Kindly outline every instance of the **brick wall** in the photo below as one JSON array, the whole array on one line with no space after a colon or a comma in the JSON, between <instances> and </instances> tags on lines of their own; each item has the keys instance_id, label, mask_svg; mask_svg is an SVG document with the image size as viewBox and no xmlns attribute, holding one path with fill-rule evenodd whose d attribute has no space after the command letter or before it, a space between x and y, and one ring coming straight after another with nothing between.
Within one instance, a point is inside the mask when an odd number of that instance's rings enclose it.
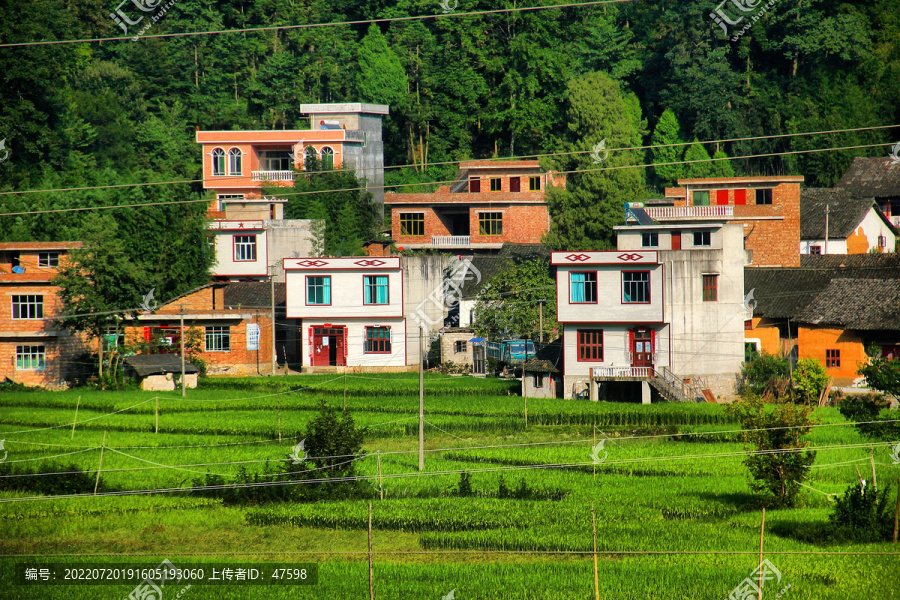
<instances>
[{"instance_id":1,"label":"brick wall","mask_svg":"<svg viewBox=\"0 0 900 600\"><path fill-rule=\"evenodd\" d=\"M542 237L548 230L548 210L546 205L500 205L470 206L469 212L470 242L475 243L499 243L503 242L526 243L539 243ZM432 244L432 236L450 236L451 232L432 207L404 207L394 206L392 210L392 237L400 247L404 244ZM483 212L499 212L503 214L503 234L496 236L479 235L479 215ZM424 213L424 236L400 235L400 213Z\"/></svg>"}]
</instances>

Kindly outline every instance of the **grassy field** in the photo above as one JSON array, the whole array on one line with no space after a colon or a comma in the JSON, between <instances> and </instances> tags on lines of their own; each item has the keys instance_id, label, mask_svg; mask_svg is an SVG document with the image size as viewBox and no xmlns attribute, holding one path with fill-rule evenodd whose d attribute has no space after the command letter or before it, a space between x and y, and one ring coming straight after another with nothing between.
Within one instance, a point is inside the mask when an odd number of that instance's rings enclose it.
<instances>
[{"instance_id":1,"label":"grassy field","mask_svg":"<svg viewBox=\"0 0 900 600\"><path fill-rule=\"evenodd\" d=\"M595 510L600 598L725 598L758 564L761 505L749 489L737 429L718 405L640 405L528 399L528 427L517 385L506 380L430 375L426 377L426 471L417 471L418 375L401 375L300 376L296 377L210 380L184 398L178 393L106 392L81 390L53 393L0 393L0 439L5 439L5 467L30 472L76 467L95 476L105 435L98 496L34 499L37 476L5 478L0 496L0 579L6 597L29 599L110 599L127 597L135 585L17 585L15 565L132 564L154 567L166 558L174 564L315 563L319 569L316 586L199 586L166 589L163 598L368 599L367 529L369 501L373 507L374 590L377 598L444 598L454 589L454 599L594 598L594 572L591 503ZM765 556L781 572L781 580L767 583L764 598L900 598L900 550L894 544L836 545L822 542L831 504L826 494L843 492L856 478L857 467L870 479L869 446L834 408L817 410L819 425L809 437L818 455L797 509L766 511ZM234 507L179 491L209 473L233 480L241 468L258 473L286 457L322 398L339 407L346 401L358 424L368 426L364 457L356 463L372 498L352 501ZM879 484L896 483L900 470L882 446L874 454ZM469 472L474 495L459 498L460 472ZM497 497L502 482L509 490L526 489L522 498ZM602 462L593 465L592 447L603 438ZM380 453L384 498L380 500L376 453Z\"/></svg>"}]
</instances>

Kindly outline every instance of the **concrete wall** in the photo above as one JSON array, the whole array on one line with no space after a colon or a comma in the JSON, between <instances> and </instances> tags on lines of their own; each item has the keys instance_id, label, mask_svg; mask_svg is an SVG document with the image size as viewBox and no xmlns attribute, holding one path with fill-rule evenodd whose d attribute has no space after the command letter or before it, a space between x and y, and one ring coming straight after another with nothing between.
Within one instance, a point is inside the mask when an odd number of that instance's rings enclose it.
<instances>
[{"instance_id":1,"label":"concrete wall","mask_svg":"<svg viewBox=\"0 0 900 600\"><path fill-rule=\"evenodd\" d=\"M441 351L441 355L440 359L442 363L449 362L472 365L474 364L473 350L473 346L469 341L476 335L470 330L466 331L447 331L442 334L440 343ZM461 352L456 352L456 342L465 342L465 351Z\"/></svg>"},{"instance_id":2,"label":"concrete wall","mask_svg":"<svg viewBox=\"0 0 900 600\"><path fill-rule=\"evenodd\" d=\"M525 394L530 398L555 398L562 397L563 383L563 379L560 374L540 373L527 372L524 378L523 383Z\"/></svg>"},{"instance_id":3,"label":"concrete wall","mask_svg":"<svg viewBox=\"0 0 900 600\"><path fill-rule=\"evenodd\" d=\"M282 259L287 258L295 258L313 256L313 235L312 228L315 220L268 220L264 222L268 235L268 255L270 264L274 264L275 270L275 280L280 283L285 281Z\"/></svg>"},{"instance_id":4,"label":"concrete wall","mask_svg":"<svg viewBox=\"0 0 900 600\"><path fill-rule=\"evenodd\" d=\"M641 264L632 266L585 264L573 266L558 264L557 290L558 310L557 321L562 322L661 322L663 318L663 302L664 298L662 266L658 264ZM650 302L645 304L631 303L627 304L622 301L623 288L622 276L623 271L650 271ZM574 272L597 272L597 301L593 303L571 303L570 274Z\"/></svg>"},{"instance_id":5,"label":"concrete wall","mask_svg":"<svg viewBox=\"0 0 900 600\"><path fill-rule=\"evenodd\" d=\"M288 318L321 319L360 318L375 319L382 317L402 317L404 313L404 278L401 270L396 268L400 262L397 258L374 259L322 258L312 262L321 262L326 264L304 268L292 268L292 259L287 260L288 271L286 277L287 313ZM368 305L364 302L364 276L387 276L389 288L388 304ZM307 305L307 277L330 276L331 305ZM370 263L377 261L376 265L369 266L359 263Z\"/></svg>"},{"instance_id":6,"label":"concrete wall","mask_svg":"<svg viewBox=\"0 0 900 600\"><path fill-rule=\"evenodd\" d=\"M418 329L420 325L425 329L424 335L427 346L430 332L435 332L443 327L448 308L444 295L444 275L450 264L450 256L403 256L400 260L404 283L403 293L404 309L403 313L407 316L409 333L408 346L408 364L417 366L420 349Z\"/></svg>"},{"instance_id":7,"label":"concrete wall","mask_svg":"<svg viewBox=\"0 0 900 600\"><path fill-rule=\"evenodd\" d=\"M210 231L215 238L215 262L210 272L215 276L226 277L265 277L267 273L268 256L267 251L267 230L250 229L245 231L236 230ZM234 261L234 238L239 235L256 235L256 261Z\"/></svg>"}]
</instances>

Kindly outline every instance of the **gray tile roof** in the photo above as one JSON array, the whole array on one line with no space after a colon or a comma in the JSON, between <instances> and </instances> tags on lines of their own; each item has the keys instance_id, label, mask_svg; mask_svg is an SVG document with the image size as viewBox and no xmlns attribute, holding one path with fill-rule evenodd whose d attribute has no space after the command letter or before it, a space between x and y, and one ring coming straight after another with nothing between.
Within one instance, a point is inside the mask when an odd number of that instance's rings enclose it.
<instances>
[{"instance_id":1,"label":"gray tile roof","mask_svg":"<svg viewBox=\"0 0 900 600\"><path fill-rule=\"evenodd\" d=\"M124 358L124 362L129 366L133 368L138 375L142 377L150 375L181 372L181 356L174 354L139 354L141 355L128 356ZM188 374L198 373L199 369L188 361L185 361L185 372Z\"/></svg>"},{"instance_id":2,"label":"gray tile roof","mask_svg":"<svg viewBox=\"0 0 900 600\"><path fill-rule=\"evenodd\" d=\"M845 189L855 196L880 198L895 197L900 197L900 163L895 163L888 156L868 158L857 157L839 181L837 187Z\"/></svg>"},{"instance_id":3,"label":"gray tile roof","mask_svg":"<svg viewBox=\"0 0 900 600\"><path fill-rule=\"evenodd\" d=\"M562 373L564 367L562 341L561 336L541 349L531 358L525 363L525 371L537 373Z\"/></svg>"},{"instance_id":4,"label":"gray tile roof","mask_svg":"<svg viewBox=\"0 0 900 600\"><path fill-rule=\"evenodd\" d=\"M223 295L225 307L230 309L239 307L246 308L271 308L271 284L267 282L236 282L225 285ZM285 306L285 284L275 282L275 294L276 306Z\"/></svg>"},{"instance_id":5,"label":"gray tile roof","mask_svg":"<svg viewBox=\"0 0 900 600\"><path fill-rule=\"evenodd\" d=\"M827 205L829 211L828 218L829 239L845 239L852 234L869 211L874 208L878 210L874 198L853 196L846 189L808 188L800 192L801 240L820 240L825 238L825 213Z\"/></svg>"},{"instance_id":6,"label":"gray tile roof","mask_svg":"<svg viewBox=\"0 0 900 600\"><path fill-rule=\"evenodd\" d=\"M497 274L509 269L513 266L514 262L512 258L507 256L474 256L471 260L472 270L476 269L481 276L472 278L467 277L462 286L462 298L475 298L479 292L486 283Z\"/></svg>"},{"instance_id":7,"label":"gray tile roof","mask_svg":"<svg viewBox=\"0 0 900 600\"><path fill-rule=\"evenodd\" d=\"M900 280L864 279L834 279L797 317L798 321L820 325L831 325L857 331L888 330L900 331Z\"/></svg>"}]
</instances>

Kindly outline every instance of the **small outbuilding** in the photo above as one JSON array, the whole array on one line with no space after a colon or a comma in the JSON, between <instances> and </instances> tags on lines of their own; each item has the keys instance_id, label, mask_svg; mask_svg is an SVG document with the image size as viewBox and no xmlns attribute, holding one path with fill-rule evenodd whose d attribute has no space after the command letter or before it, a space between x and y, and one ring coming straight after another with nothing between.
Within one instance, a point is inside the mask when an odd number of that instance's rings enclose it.
<instances>
[{"instance_id":1,"label":"small outbuilding","mask_svg":"<svg viewBox=\"0 0 900 600\"><path fill-rule=\"evenodd\" d=\"M142 391L173 391L176 387L176 379L180 378L182 370L182 360L180 355L172 354L140 354L124 358L125 367L125 376L133 378L140 383ZM189 362L185 361L184 367L186 388L197 388L200 369Z\"/></svg>"},{"instance_id":2,"label":"small outbuilding","mask_svg":"<svg viewBox=\"0 0 900 600\"><path fill-rule=\"evenodd\" d=\"M524 390L528 397L545 398L561 398L563 393L563 375L564 365L562 348L562 337L557 339L536 352L534 357L529 358L525 365L524 370L523 382Z\"/></svg>"}]
</instances>

